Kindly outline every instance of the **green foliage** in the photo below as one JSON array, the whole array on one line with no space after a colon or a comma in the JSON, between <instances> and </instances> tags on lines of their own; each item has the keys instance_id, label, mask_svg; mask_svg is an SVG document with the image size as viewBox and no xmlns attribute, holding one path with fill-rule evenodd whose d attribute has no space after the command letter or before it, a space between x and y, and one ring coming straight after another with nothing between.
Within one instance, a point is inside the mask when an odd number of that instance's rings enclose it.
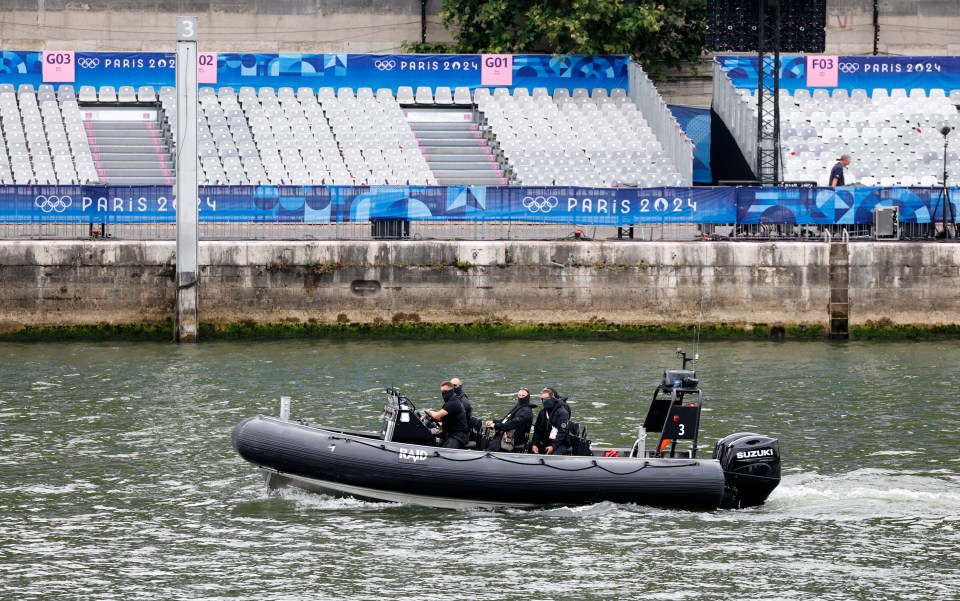
<instances>
[{"instance_id":1,"label":"green foliage","mask_svg":"<svg viewBox=\"0 0 960 601\"><path fill-rule=\"evenodd\" d=\"M427 54L442 54L455 52L453 44L445 42L432 42L404 41L401 45L401 49L404 53Z\"/></svg>"},{"instance_id":2,"label":"green foliage","mask_svg":"<svg viewBox=\"0 0 960 601\"><path fill-rule=\"evenodd\" d=\"M27 327L11 331L0 333L0 340L24 342L33 341L74 340L121 340L144 341L173 341L173 324L110 324L102 323L97 324L66 326L49 326Z\"/></svg>"},{"instance_id":3,"label":"green foliage","mask_svg":"<svg viewBox=\"0 0 960 601\"><path fill-rule=\"evenodd\" d=\"M529 53L609 55L628 54L643 65L646 72L653 77L661 76L666 67L679 67L683 61L697 62L703 52L705 39L706 0L677 0L660 2L645 0L572 0L564 3L552 0L444 0L441 18L455 40L453 51L467 53Z\"/></svg>"}]
</instances>

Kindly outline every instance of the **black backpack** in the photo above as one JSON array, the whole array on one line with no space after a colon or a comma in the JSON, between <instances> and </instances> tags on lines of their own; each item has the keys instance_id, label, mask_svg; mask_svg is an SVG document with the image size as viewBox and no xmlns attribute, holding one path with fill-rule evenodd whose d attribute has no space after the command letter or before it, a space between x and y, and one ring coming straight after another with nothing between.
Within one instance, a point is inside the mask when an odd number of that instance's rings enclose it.
<instances>
[{"instance_id":1,"label":"black backpack","mask_svg":"<svg viewBox=\"0 0 960 601\"><path fill-rule=\"evenodd\" d=\"M591 442L587 437L587 431L586 427L575 421L568 418L566 427L568 444L571 450L571 455L580 456L588 456L592 455L590 448ZM568 413L572 415L572 411L567 403L567 397L562 397L558 400L567 408Z\"/></svg>"}]
</instances>

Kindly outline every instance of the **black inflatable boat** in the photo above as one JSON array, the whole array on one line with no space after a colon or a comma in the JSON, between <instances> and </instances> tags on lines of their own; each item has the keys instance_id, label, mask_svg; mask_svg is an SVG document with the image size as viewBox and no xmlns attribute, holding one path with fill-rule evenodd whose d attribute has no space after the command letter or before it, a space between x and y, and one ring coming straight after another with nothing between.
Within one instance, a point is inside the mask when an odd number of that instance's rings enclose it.
<instances>
[{"instance_id":1,"label":"black inflatable boat","mask_svg":"<svg viewBox=\"0 0 960 601\"><path fill-rule=\"evenodd\" d=\"M379 432L358 432L263 416L248 417L233 429L233 445L241 457L260 468L270 489L293 487L320 493L445 508L518 507L591 504L603 501L695 509L737 508L761 505L780 482L779 441L766 436L744 432L731 435L716 443L712 459L697 458L699 423L703 398L695 372L686 368L691 359L678 349L684 369L667 370L655 391L644 423L632 448L592 448L584 432L578 432L575 456L496 452L474 449L455 450L436 447L435 437L409 399L390 388ZM647 433L656 434L657 445L646 449Z\"/></svg>"}]
</instances>

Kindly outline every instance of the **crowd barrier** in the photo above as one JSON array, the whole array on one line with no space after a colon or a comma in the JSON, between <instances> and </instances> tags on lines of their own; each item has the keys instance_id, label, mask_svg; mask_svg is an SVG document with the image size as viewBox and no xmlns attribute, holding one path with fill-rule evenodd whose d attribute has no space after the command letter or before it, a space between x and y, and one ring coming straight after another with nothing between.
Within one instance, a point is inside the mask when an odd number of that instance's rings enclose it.
<instances>
[{"instance_id":1,"label":"crowd barrier","mask_svg":"<svg viewBox=\"0 0 960 601\"><path fill-rule=\"evenodd\" d=\"M668 224L811 225L863 225L872 223L875 206L897 206L900 223L926 223L942 221L947 197L940 188L886 188L852 187L837 188L709 187L633 189L627 188L419 186L203 186L199 188L199 222L204 223L362 223L390 219L440 223L499 222L617 226ZM132 224L176 222L176 203L171 186L0 186L0 223L61 223ZM956 202L946 214L951 223L956 215ZM951 188L949 196L956 198L960 190Z\"/></svg>"}]
</instances>

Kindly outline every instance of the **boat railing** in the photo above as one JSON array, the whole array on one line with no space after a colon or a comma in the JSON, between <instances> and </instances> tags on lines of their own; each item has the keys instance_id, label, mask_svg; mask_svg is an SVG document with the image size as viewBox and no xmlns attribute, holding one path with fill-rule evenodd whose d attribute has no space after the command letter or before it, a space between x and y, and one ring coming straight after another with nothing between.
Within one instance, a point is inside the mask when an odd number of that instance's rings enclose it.
<instances>
[{"instance_id":1,"label":"boat railing","mask_svg":"<svg viewBox=\"0 0 960 601\"><path fill-rule=\"evenodd\" d=\"M413 402L393 386L386 390L388 399L384 409L380 436L386 442L401 442L431 446L436 442L430 430L422 421Z\"/></svg>"},{"instance_id":2,"label":"boat railing","mask_svg":"<svg viewBox=\"0 0 960 601\"><path fill-rule=\"evenodd\" d=\"M646 455L645 442L647 433L659 434L658 440L650 455L654 457L678 457L682 452L677 449L678 441L691 441L691 446L688 457L695 458L698 448L699 424L703 401L702 391L696 387L685 388L681 386L668 387L661 385L656 388L645 420L642 426L643 437L638 436L633 453Z\"/></svg>"}]
</instances>

